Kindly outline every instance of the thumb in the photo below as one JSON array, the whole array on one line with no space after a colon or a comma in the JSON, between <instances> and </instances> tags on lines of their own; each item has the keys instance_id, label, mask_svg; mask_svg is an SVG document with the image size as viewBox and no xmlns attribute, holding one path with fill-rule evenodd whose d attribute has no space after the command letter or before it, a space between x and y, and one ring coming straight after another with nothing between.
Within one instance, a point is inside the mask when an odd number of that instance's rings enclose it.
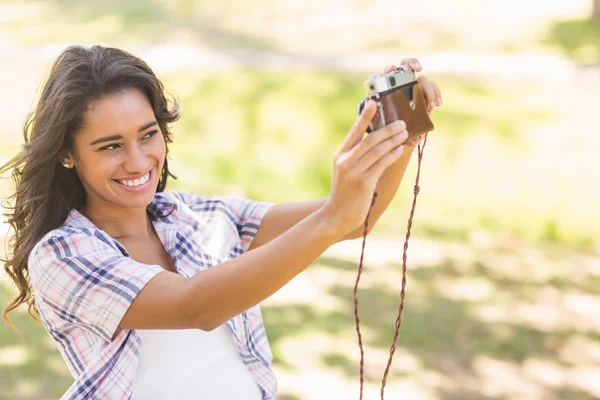
<instances>
[{"instance_id":1,"label":"thumb","mask_svg":"<svg viewBox=\"0 0 600 400\"><path fill-rule=\"evenodd\" d=\"M342 153L348 151L361 141L366 130L377 111L376 101L369 99L362 111L355 122L351 128L342 145L341 149Z\"/></svg>"}]
</instances>

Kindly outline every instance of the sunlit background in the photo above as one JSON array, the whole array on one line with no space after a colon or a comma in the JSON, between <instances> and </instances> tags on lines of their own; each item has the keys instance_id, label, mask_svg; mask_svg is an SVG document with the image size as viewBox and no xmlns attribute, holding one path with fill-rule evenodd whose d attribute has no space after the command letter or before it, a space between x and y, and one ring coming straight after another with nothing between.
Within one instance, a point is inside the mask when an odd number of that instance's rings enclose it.
<instances>
[{"instance_id":1,"label":"sunlit background","mask_svg":"<svg viewBox=\"0 0 600 400\"><path fill-rule=\"evenodd\" d=\"M201 194L228 194L279 202L308 200L329 194L333 154L352 125L365 77L407 57L419 57L426 75L443 90L444 106L432 112L436 130L430 134L423 160L421 184L408 256L408 278L405 313L394 362L386 388L386 399L544 399L600 399L600 133L600 2L591 0L501 1L456 0L382 1L179 0L0 0L0 156L5 163L22 143L22 125L51 61L70 43L120 46L148 61L183 106L184 116L175 126L172 167L178 178L167 189L194 191ZM281 400L358 398L358 348L353 315L352 296L361 240L337 244L304 273L263 304L263 314L274 353ZM402 250L416 169L414 158L398 195L367 242L364 274L359 298L366 357L366 399L377 399L399 302ZM23 338L0 322L0 399L56 399L74 381L46 331L23 311L12 313ZM5 276L0 274L0 299L4 305L14 294ZM8 193L11 184L4 178L3 191Z\"/></svg>"}]
</instances>

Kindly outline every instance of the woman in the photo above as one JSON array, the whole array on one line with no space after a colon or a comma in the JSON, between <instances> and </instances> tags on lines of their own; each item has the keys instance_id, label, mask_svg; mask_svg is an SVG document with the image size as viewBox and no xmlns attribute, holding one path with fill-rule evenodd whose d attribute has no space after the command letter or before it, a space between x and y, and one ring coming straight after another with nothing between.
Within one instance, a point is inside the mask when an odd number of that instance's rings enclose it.
<instances>
[{"instance_id":1,"label":"woman","mask_svg":"<svg viewBox=\"0 0 600 400\"><path fill-rule=\"evenodd\" d=\"M167 101L161 82L142 60L116 48L72 46L56 59L37 105L25 124L25 144L22 151L1 170L12 170L16 188L8 218L15 232L5 269L16 284L20 295L5 309L5 314L26 302L33 317L38 314L76 379L63 399L274 399L277 383L271 367L272 357L258 305L316 260L333 243L362 236L363 224L375 189L380 196L371 213L370 226L381 216L396 192L414 146L402 145L408 136L403 122L396 122L363 138L364 131L376 111L373 102L366 107L335 155L331 196L317 201L277 204L224 196L205 196L164 191L170 173L167 161L168 145L173 139L168 126L179 118L178 103ZM442 101L437 85L420 77L429 102ZM416 59L405 62L420 71Z\"/></svg>"}]
</instances>

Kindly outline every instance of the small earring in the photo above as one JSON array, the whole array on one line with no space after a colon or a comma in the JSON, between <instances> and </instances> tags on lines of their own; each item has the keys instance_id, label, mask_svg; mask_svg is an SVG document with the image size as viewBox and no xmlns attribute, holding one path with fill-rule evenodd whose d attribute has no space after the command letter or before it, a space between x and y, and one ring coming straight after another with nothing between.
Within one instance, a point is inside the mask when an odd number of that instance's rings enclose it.
<instances>
[{"instance_id":1,"label":"small earring","mask_svg":"<svg viewBox=\"0 0 600 400\"><path fill-rule=\"evenodd\" d=\"M70 167L69 163L63 163L62 165L66 168L70 168Z\"/></svg>"}]
</instances>

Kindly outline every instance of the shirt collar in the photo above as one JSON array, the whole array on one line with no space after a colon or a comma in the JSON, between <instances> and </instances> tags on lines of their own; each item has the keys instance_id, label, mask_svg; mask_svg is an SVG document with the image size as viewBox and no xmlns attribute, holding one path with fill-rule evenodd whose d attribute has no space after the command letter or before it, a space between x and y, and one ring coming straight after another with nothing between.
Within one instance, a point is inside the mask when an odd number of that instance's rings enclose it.
<instances>
[{"instance_id":1,"label":"shirt collar","mask_svg":"<svg viewBox=\"0 0 600 400\"><path fill-rule=\"evenodd\" d=\"M173 201L163 192L158 192L151 203L146 207L151 216L156 219L166 218L177 208L177 204ZM65 225L69 225L75 227L91 229L97 228L89 219L84 216L77 210L73 209L69 214L65 222Z\"/></svg>"}]
</instances>

